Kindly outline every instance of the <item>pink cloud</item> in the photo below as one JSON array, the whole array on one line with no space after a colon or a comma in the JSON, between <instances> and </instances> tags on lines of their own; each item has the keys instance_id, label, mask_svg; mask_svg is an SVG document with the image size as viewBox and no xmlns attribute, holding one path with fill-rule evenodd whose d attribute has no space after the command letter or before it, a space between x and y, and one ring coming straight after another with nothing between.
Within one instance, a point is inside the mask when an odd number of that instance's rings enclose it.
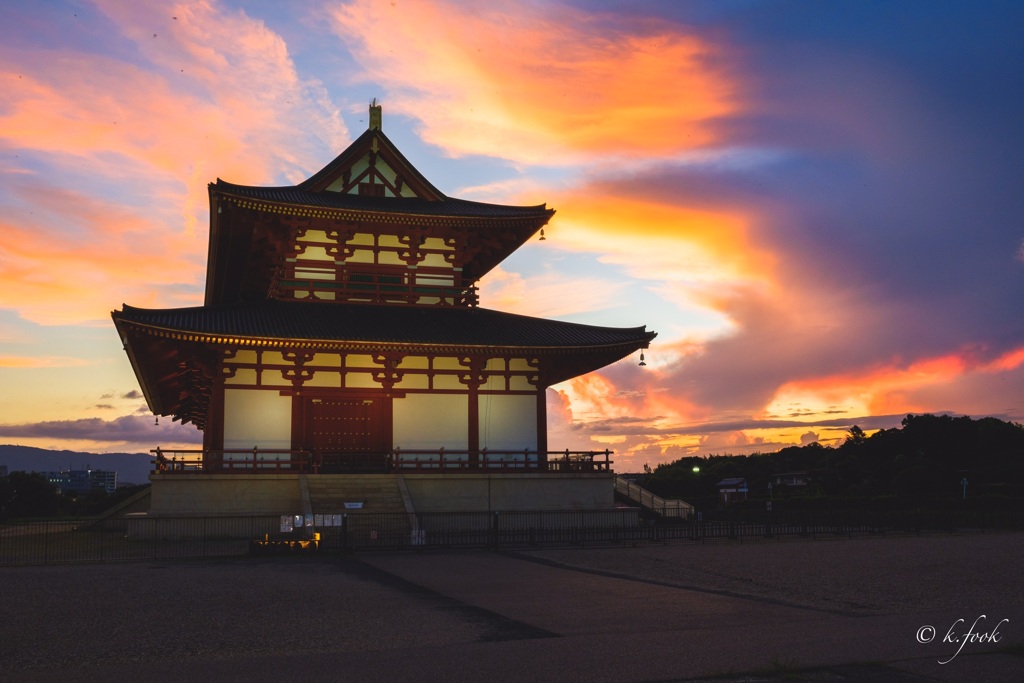
<instances>
[{"instance_id":1,"label":"pink cloud","mask_svg":"<svg viewBox=\"0 0 1024 683\"><path fill-rule=\"evenodd\" d=\"M229 10L214 2L180 3L172 9L161 3L98 3L124 37L133 42L142 58L137 61L61 48L11 51L0 47L0 144L17 150L24 167L11 185L17 194L0 219L0 280L4 285L0 306L16 310L26 319L47 324L97 320L125 300L138 306L196 304L206 255L204 228L208 209L206 184L219 175L238 183L272 184L281 173L296 180L318 167L343 145L347 134L321 83L299 78L282 39L240 10Z\"/></svg>"},{"instance_id":2,"label":"pink cloud","mask_svg":"<svg viewBox=\"0 0 1024 683\"><path fill-rule=\"evenodd\" d=\"M183 246L181 235L133 210L66 190L53 192L49 213L58 219L53 223L22 215L0 220L0 240L6 246L0 256L0 307L18 310L24 319L43 324L94 322L106 318L111 310L127 298L137 305L193 305L200 302L199 289L193 284L201 281L204 265L194 241ZM74 226L69 233L58 226Z\"/></svg>"}]
</instances>

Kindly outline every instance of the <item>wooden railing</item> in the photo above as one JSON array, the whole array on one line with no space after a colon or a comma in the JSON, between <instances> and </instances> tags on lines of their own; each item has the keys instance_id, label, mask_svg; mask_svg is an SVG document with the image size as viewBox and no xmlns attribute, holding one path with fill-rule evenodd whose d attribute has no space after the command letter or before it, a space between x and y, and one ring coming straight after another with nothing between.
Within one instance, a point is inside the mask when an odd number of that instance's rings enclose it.
<instances>
[{"instance_id":1,"label":"wooden railing","mask_svg":"<svg viewBox=\"0 0 1024 683\"><path fill-rule=\"evenodd\" d=\"M151 451L155 456L154 471L158 473L174 474L191 473L299 473L308 471L312 463L311 455L308 451L296 450L261 449L232 449L210 450L197 449L185 450L165 450L158 448Z\"/></svg>"},{"instance_id":2,"label":"wooden railing","mask_svg":"<svg viewBox=\"0 0 1024 683\"><path fill-rule=\"evenodd\" d=\"M478 289L475 285L460 287L430 284L371 282L337 282L328 280L308 279L283 279L276 282L273 287L273 293L277 298L323 300L343 302L417 304L429 299L435 305L445 305L465 307L476 307L479 301Z\"/></svg>"},{"instance_id":3,"label":"wooden railing","mask_svg":"<svg viewBox=\"0 0 1024 683\"><path fill-rule=\"evenodd\" d=\"M541 462L538 452L529 450L517 451L482 449L478 451L441 449L434 450L396 449L390 453L392 466L401 471L433 472L442 471L536 471L559 472L611 472L611 451L550 451L545 453L546 458Z\"/></svg>"},{"instance_id":4,"label":"wooden railing","mask_svg":"<svg viewBox=\"0 0 1024 683\"><path fill-rule=\"evenodd\" d=\"M476 451L441 449L432 450L398 449L381 453L353 452L326 452L314 453L304 450L262 449L216 449L165 450L158 448L151 451L156 457L155 472L162 474L203 473L211 474L254 473L298 473L417 472L447 473L458 472L611 472L611 451L547 451L541 459L539 451L523 450L519 451L480 449Z\"/></svg>"}]
</instances>

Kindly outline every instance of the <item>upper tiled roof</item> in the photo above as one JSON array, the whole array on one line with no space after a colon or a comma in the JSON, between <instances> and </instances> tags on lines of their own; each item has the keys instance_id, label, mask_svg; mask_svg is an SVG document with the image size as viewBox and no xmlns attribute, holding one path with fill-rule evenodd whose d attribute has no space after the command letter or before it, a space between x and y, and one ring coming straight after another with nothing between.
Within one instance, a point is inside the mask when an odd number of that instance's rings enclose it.
<instances>
[{"instance_id":1,"label":"upper tiled roof","mask_svg":"<svg viewBox=\"0 0 1024 683\"><path fill-rule=\"evenodd\" d=\"M335 304L270 300L256 303L170 309L143 309L125 305L123 311L114 312L115 320L159 331L204 337L219 336L243 340L385 344L424 344L451 347L529 347L535 349L592 348L645 345L656 335L644 327L612 328L549 320L477 308Z\"/></svg>"},{"instance_id":2,"label":"upper tiled roof","mask_svg":"<svg viewBox=\"0 0 1024 683\"><path fill-rule=\"evenodd\" d=\"M546 217L554 212L544 205L532 206L514 206L470 201L448 197L423 177L380 130L367 130L344 151L314 175L295 186L270 187L238 185L219 179L211 187L220 194L282 204L307 207L411 215L483 218L523 218ZM402 177L421 189L423 194L419 198L384 196L367 196L331 191L325 189L338 175L367 153L371 146L375 152L386 153Z\"/></svg>"},{"instance_id":3,"label":"upper tiled roof","mask_svg":"<svg viewBox=\"0 0 1024 683\"><path fill-rule=\"evenodd\" d=\"M222 194L263 201L320 208L402 214L407 215L500 218L525 218L545 216L553 212L546 205L528 206L514 206L484 203L445 197L439 200L429 200L414 198L364 196L330 191L311 192L296 186L266 187L238 185L218 179L213 187Z\"/></svg>"}]
</instances>

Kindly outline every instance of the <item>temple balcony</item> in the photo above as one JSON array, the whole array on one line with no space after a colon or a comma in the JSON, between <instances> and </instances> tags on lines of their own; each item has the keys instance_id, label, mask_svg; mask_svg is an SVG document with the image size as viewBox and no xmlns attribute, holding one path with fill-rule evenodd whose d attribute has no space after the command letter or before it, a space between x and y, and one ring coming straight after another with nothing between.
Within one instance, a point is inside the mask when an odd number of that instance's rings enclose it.
<instances>
[{"instance_id":1,"label":"temple balcony","mask_svg":"<svg viewBox=\"0 0 1024 683\"><path fill-rule=\"evenodd\" d=\"M395 449L385 453L341 452L314 453L306 450L248 449L212 449L167 450L159 448L150 451L155 454L154 474L173 476L177 474L297 474L444 473L577 473L612 472L612 451L552 451L542 452L527 450L514 451L498 450L417 450Z\"/></svg>"},{"instance_id":2,"label":"temple balcony","mask_svg":"<svg viewBox=\"0 0 1024 683\"><path fill-rule=\"evenodd\" d=\"M356 284L310 279L292 279L278 281L273 296L280 299L331 301L345 303L357 303L458 306L465 307L475 307L479 303L477 286L459 287L395 283L368 282Z\"/></svg>"}]
</instances>

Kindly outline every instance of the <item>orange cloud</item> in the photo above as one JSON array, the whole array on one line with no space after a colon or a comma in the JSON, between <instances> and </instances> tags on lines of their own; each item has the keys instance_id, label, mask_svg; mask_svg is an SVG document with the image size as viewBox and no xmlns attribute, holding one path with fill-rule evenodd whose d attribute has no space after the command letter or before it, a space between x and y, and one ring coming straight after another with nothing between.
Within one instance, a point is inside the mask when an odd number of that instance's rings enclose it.
<instances>
[{"instance_id":1,"label":"orange cloud","mask_svg":"<svg viewBox=\"0 0 1024 683\"><path fill-rule=\"evenodd\" d=\"M663 21L615 19L565 6L535 4L453 3L442 0L404 0L398 4L359 0L339 7L333 14L337 34L377 80L391 88L389 107L424 122L423 138L455 154L483 154L548 165L560 165L605 155L661 158L718 142L712 123L738 109L734 79L714 65L722 49L680 26Z\"/></svg>"},{"instance_id":2,"label":"orange cloud","mask_svg":"<svg viewBox=\"0 0 1024 683\"><path fill-rule=\"evenodd\" d=\"M1024 365L1024 347L1022 347L1003 354L994 360L988 363L983 366L986 371L991 372L1015 370Z\"/></svg>"},{"instance_id":3,"label":"orange cloud","mask_svg":"<svg viewBox=\"0 0 1024 683\"><path fill-rule=\"evenodd\" d=\"M85 359L66 357L42 356L38 357L28 356L0 356L0 368L51 368L64 367L87 366L93 364Z\"/></svg>"},{"instance_id":4,"label":"orange cloud","mask_svg":"<svg viewBox=\"0 0 1024 683\"><path fill-rule=\"evenodd\" d=\"M617 195L602 188L588 187L550 199L558 211L551 223L544 249L589 254L605 265L614 266L646 292L643 300L632 302L637 315L652 316L671 324L659 326L659 345L679 341L704 341L734 334L743 317L742 303L751 300L770 300L778 304L795 296L776 282L776 255L754 243L750 235L753 218L739 211L676 206ZM621 275L611 268L599 276L608 280ZM645 318L638 322L654 322Z\"/></svg>"},{"instance_id":5,"label":"orange cloud","mask_svg":"<svg viewBox=\"0 0 1024 683\"><path fill-rule=\"evenodd\" d=\"M768 414L784 412L787 406L800 406L807 411L806 421L820 419L825 411L850 415L921 413L936 409L928 394L936 389L980 375L1017 370L1024 367L1024 347L1007 352L992 360L982 360L971 350L923 359L906 364L892 363L867 369L862 372L844 374L790 382L780 388L771 404L765 409Z\"/></svg>"},{"instance_id":6,"label":"orange cloud","mask_svg":"<svg viewBox=\"0 0 1024 683\"><path fill-rule=\"evenodd\" d=\"M553 197L551 201L559 209L550 227L551 246L602 254L601 261L626 265L632 276L644 279L684 282L700 287L730 282L766 281L770 276L774 261L772 256L752 244L748 234L749 218L741 213L662 204L626 196L617 196L603 188L597 190L586 188L571 194Z\"/></svg>"},{"instance_id":7,"label":"orange cloud","mask_svg":"<svg viewBox=\"0 0 1024 683\"><path fill-rule=\"evenodd\" d=\"M140 213L68 191L54 191L49 208L58 225L73 226L67 233L55 234L52 226L23 215L19 223L0 219L0 241L5 247L0 253L0 307L18 310L23 318L41 324L65 324L106 320L110 310L126 299L137 305L194 305L200 303L199 288L203 273L202 250L194 238L191 243Z\"/></svg>"}]
</instances>

